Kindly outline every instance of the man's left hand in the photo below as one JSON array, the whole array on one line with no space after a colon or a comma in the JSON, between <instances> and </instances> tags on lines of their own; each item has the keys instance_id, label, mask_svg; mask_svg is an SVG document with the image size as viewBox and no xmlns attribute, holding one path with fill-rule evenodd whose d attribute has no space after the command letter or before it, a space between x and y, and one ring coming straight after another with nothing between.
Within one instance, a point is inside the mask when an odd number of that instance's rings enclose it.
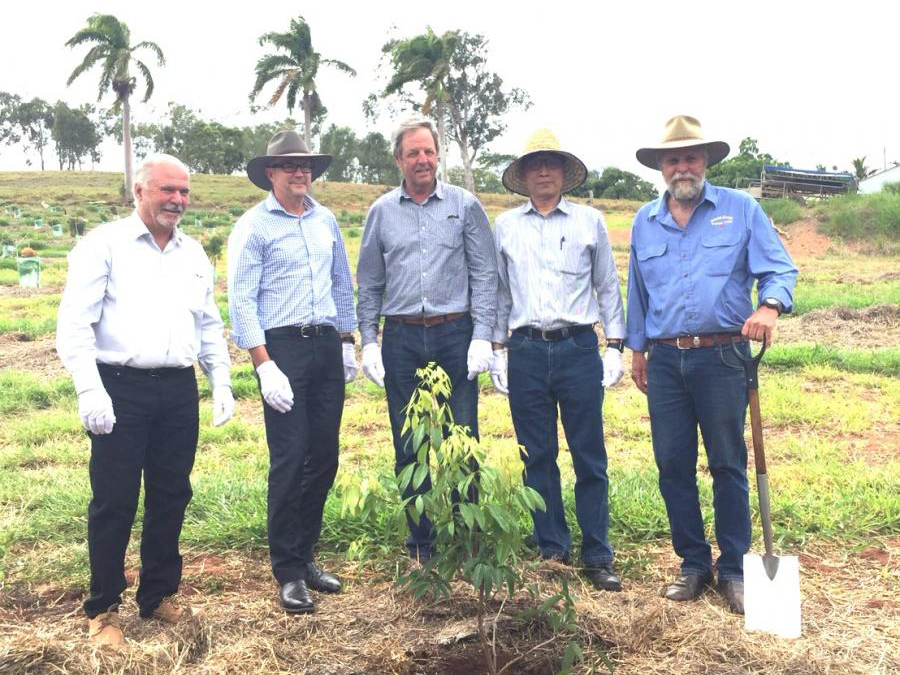
<instances>
[{"instance_id":1,"label":"man's left hand","mask_svg":"<svg viewBox=\"0 0 900 675\"><path fill-rule=\"evenodd\" d=\"M213 399L213 426L216 427L223 425L233 416L235 405L231 387L226 385L219 385L214 388L212 393Z\"/></svg>"},{"instance_id":2,"label":"man's left hand","mask_svg":"<svg viewBox=\"0 0 900 675\"><path fill-rule=\"evenodd\" d=\"M490 341L482 339L472 339L468 351L467 357L468 379L473 380L480 373L488 371L491 367L493 360L493 351Z\"/></svg>"},{"instance_id":3,"label":"man's left hand","mask_svg":"<svg viewBox=\"0 0 900 675\"><path fill-rule=\"evenodd\" d=\"M773 330L778 317L778 311L773 308L763 306L759 308L750 316L742 327L741 334L753 341L761 341L765 340L765 346L768 347L772 345Z\"/></svg>"},{"instance_id":4,"label":"man's left hand","mask_svg":"<svg viewBox=\"0 0 900 675\"><path fill-rule=\"evenodd\" d=\"M608 347L605 351L602 358L603 368L603 384L604 388L610 388L619 382L624 374L624 370L622 358L622 353L616 349Z\"/></svg>"},{"instance_id":5,"label":"man's left hand","mask_svg":"<svg viewBox=\"0 0 900 675\"><path fill-rule=\"evenodd\" d=\"M352 343L342 343L343 366L345 383L349 383L355 379L358 373L358 366L356 358L355 345Z\"/></svg>"}]
</instances>

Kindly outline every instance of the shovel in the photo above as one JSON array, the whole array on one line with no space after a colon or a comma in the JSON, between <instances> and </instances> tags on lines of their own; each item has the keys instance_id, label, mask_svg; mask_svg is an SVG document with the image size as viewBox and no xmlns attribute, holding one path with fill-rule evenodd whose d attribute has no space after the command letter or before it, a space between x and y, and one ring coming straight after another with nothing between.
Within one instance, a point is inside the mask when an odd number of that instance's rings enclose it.
<instances>
[{"instance_id":1,"label":"shovel","mask_svg":"<svg viewBox=\"0 0 900 675\"><path fill-rule=\"evenodd\" d=\"M761 556L749 553L744 555L745 608L745 629L768 632L784 638L799 638L801 633L800 609L799 562L797 556L776 556L773 551L773 537L771 519L769 486L764 449L758 387L758 367L766 348L765 341L756 357L744 357L733 341L732 349L743 364L745 370L759 502L760 518L762 524L765 553Z\"/></svg>"}]
</instances>

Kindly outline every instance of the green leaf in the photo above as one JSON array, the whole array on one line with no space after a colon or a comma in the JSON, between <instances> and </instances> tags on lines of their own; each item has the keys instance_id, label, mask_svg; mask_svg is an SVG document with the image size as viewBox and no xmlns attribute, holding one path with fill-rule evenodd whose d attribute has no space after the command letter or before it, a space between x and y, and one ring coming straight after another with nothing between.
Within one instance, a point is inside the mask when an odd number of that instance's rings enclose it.
<instances>
[{"instance_id":1,"label":"green leaf","mask_svg":"<svg viewBox=\"0 0 900 675\"><path fill-rule=\"evenodd\" d=\"M424 424L419 424L414 427L412 442L412 447L414 451L418 454L421 446L424 435L426 430Z\"/></svg>"},{"instance_id":2,"label":"green leaf","mask_svg":"<svg viewBox=\"0 0 900 675\"><path fill-rule=\"evenodd\" d=\"M421 464L415 467L415 469L412 481L412 485L413 489L418 490L428 475L428 466Z\"/></svg>"},{"instance_id":3,"label":"green leaf","mask_svg":"<svg viewBox=\"0 0 900 675\"><path fill-rule=\"evenodd\" d=\"M416 514L420 517L422 516L425 507L424 502L422 495L418 495L415 500L415 508Z\"/></svg>"}]
</instances>

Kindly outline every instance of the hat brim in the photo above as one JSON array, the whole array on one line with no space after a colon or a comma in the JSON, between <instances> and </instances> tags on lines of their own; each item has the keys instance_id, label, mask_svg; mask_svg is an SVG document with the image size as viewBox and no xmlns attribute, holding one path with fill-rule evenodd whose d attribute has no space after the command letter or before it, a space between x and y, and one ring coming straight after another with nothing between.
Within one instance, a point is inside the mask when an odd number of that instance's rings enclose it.
<instances>
[{"instance_id":1,"label":"hat brim","mask_svg":"<svg viewBox=\"0 0 900 675\"><path fill-rule=\"evenodd\" d=\"M524 179L519 169L523 162L530 156L541 153L552 153L558 155L564 159L563 178L561 193L564 194L576 189L584 183L587 177L587 169L583 162L573 154L563 151L555 150L538 150L524 154L509 164L502 176L502 183L507 190L528 197L530 196Z\"/></svg>"},{"instance_id":2,"label":"hat brim","mask_svg":"<svg viewBox=\"0 0 900 675\"><path fill-rule=\"evenodd\" d=\"M313 166L311 181L315 181L328 167L332 160L332 156L323 154L291 153L277 155L270 155L253 158L248 164L246 169L248 177L253 184L262 189L268 191L272 189L272 185L265 172L276 160L284 160L290 158L296 158L311 161Z\"/></svg>"},{"instance_id":3,"label":"hat brim","mask_svg":"<svg viewBox=\"0 0 900 675\"><path fill-rule=\"evenodd\" d=\"M708 155L707 168L713 166L726 158L730 151L729 145L722 141L710 141L699 139L689 139L680 141L672 141L653 147L640 148L636 153L636 157L641 164L655 170L659 170L658 155L661 151L680 149L691 147L705 147Z\"/></svg>"}]
</instances>

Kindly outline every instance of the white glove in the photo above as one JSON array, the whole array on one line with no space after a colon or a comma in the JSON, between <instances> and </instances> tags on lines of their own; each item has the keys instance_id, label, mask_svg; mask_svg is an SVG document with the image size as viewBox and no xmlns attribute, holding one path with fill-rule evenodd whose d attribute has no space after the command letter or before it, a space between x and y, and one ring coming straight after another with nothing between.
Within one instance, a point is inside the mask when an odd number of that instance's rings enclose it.
<instances>
[{"instance_id":1,"label":"white glove","mask_svg":"<svg viewBox=\"0 0 900 675\"><path fill-rule=\"evenodd\" d=\"M233 416L235 405L231 387L227 385L219 385L214 388L212 393L213 401L213 426L216 427L223 425Z\"/></svg>"},{"instance_id":2,"label":"white glove","mask_svg":"<svg viewBox=\"0 0 900 675\"><path fill-rule=\"evenodd\" d=\"M365 345L362 349L362 369L367 378L380 387L384 389L384 378L385 372L382 359L380 346L376 342L372 342Z\"/></svg>"},{"instance_id":3,"label":"white glove","mask_svg":"<svg viewBox=\"0 0 900 675\"><path fill-rule=\"evenodd\" d=\"M607 347L602 358L603 368L603 385L605 389L613 386L619 382L624 373L622 358L622 353L618 350L613 348Z\"/></svg>"},{"instance_id":4,"label":"white glove","mask_svg":"<svg viewBox=\"0 0 900 675\"><path fill-rule=\"evenodd\" d=\"M276 411L283 413L290 411L294 402L293 392L289 381L274 361L270 360L259 365L256 370L260 380L260 389L265 402Z\"/></svg>"},{"instance_id":5,"label":"white glove","mask_svg":"<svg viewBox=\"0 0 900 675\"><path fill-rule=\"evenodd\" d=\"M508 396L507 365L506 349L495 349L493 352L493 357L490 369L490 373L491 379L496 390L502 394Z\"/></svg>"},{"instance_id":6,"label":"white glove","mask_svg":"<svg viewBox=\"0 0 900 675\"><path fill-rule=\"evenodd\" d=\"M78 395L79 414L85 428L92 433L97 435L110 434L116 421L111 400L104 387L100 387L87 390Z\"/></svg>"},{"instance_id":7,"label":"white glove","mask_svg":"<svg viewBox=\"0 0 900 675\"><path fill-rule=\"evenodd\" d=\"M493 356L492 347L490 341L482 339L472 339L468 351L467 358L468 380L472 380L480 373L489 371L493 361Z\"/></svg>"},{"instance_id":8,"label":"white glove","mask_svg":"<svg viewBox=\"0 0 900 675\"><path fill-rule=\"evenodd\" d=\"M356 378L358 371L358 367L356 359L355 345L351 343L342 343L343 364L345 384L352 381Z\"/></svg>"}]
</instances>

